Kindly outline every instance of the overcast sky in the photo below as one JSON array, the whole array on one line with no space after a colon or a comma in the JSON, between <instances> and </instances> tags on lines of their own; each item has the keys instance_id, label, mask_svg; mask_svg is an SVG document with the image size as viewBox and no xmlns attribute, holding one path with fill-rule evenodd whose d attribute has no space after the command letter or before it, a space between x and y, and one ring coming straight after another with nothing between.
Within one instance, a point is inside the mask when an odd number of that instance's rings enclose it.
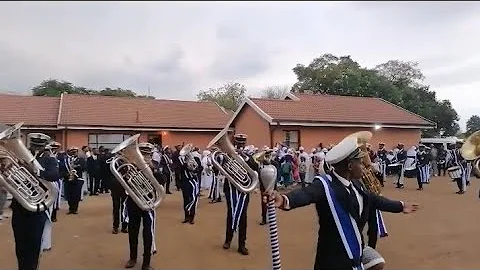
<instances>
[{"instance_id":1,"label":"overcast sky","mask_svg":"<svg viewBox=\"0 0 480 270\"><path fill-rule=\"evenodd\" d=\"M291 69L298 63L308 64L312 59L327 52L339 55L350 55L362 65L371 67L391 59L419 61L427 82L441 99L450 99L462 119L461 126L473 114L480 114L480 3L470 2L422 2L418 3L384 2L291 2L268 3L264 2L213 3L203 2L166 3L162 2L50 2L0 2L0 89L24 94L44 79L55 78L69 81L77 85L93 88L118 87L131 89L146 95L149 87L156 98L193 99L199 90L220 86L227 81L236 81L246 85L251 96L257 94L266 86L292 84L297 80Z\"/></svg>"}]
</instances>

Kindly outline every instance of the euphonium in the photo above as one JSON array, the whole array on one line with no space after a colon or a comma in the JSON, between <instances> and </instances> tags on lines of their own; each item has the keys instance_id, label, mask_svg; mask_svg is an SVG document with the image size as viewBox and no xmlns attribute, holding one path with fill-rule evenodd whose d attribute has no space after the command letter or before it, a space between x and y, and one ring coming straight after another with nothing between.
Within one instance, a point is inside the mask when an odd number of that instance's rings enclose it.
<instances>
[{"instance_id":1,"label":"euphonium","mask_svg":"<svg viewBox=\"0 0 480 270\"><path fill-rule=\"evenodd\" d=\"M257 172L251 169L247 163L237 154L233 145L227 136L228 131L228 127L226 127L208 144L207 149L215 146L219 149L212 150L212 163L229 181L232 184L240 191L248 194L256 188L259 180ZM216 157L223 154L224 158L222 164L219 164Z\"/></svg>"},{"instance_id":2,"label":"euphonium","mask_svg":"<svg viewBox=\"0 0 480 270\"><path fill-rule=\"evenodd\" d=\"M198 165L194 158L192 154L193 149L193 145L191 144L187 144L180 150L179 155L185 157L185 162L188 170L193 172L198 170Z\"/></svg>"},{"instance_id":3,"label":"euphonium","mask_svg":"<svg viewBox=\"0 0 480 270\"><path fill-rule=\"evenodd\" d=\"M374 172L375 171L372 165L372 162L369 155L367 150L366 145L373 135L370 131L360 131L349 135L347 138L356 137L358 146L366 153L362 161L363 165L362 171L363 171L362 181L367 189L369 191L376 194L381 194L381 184Z\"/></svg>"},{"instance_id":4,"label":"euphonium","mask_svg":"<svg viewBox=\"0 0 480 270\"><path fill-rule=\"evenodd\" d=\"M112 173L126 191L128 195L132 198L139 208L145 211L153 210L159 206L165 196L165 189L157 181L153 174L153 173L148 164L144 159L138 147L137 140L141 134L137 134L125 140L112 150L111 154L116 154L118 155L108 160L110 164L110 169Z\"/></svg>"},{"instance_id":5,"label":"euphonium","mask_svg":"<svg viewBox=\"0 0 480 270\"><path fill-rule=\"evenodd\" d=\"M475 132L466 139L460 150L462 157L466 160L471 161L473 162L472 167L473 172L476 177L480 179L480 130Z\"/></svg>"},{"instance_id":6,"label":"euphonium","mask_svg":"<svg viewBox=\"0 0 480 270\"><path fill-rule=\"evenodd\" d=\"M45 170L38 162L28 149L24 145L20 138L20 129L23 123L19 123L11 127L0 133L0 162L2 167L0 175L0 185L4 186L9 193L27 210L33 212L41 212L47 210L55 201L57 194L56 188L52 183L40 178L36 176L39 170Z\"/></svg>"}]
</instances>

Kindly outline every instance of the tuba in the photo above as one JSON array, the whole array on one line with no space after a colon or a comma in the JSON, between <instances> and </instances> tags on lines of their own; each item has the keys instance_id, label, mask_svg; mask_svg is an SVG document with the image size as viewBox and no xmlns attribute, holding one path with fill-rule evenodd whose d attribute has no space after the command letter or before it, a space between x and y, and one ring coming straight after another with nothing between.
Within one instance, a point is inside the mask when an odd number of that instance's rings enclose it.
<instances>
[{"instance_id":1,"label":"tuba","mask_svg":"<svg viewBox=\"0 0 480 270\"><path fill-rule=\"evenodd\" d=\"M465 160L473 162L472 167L473 174L478 178L480 178L480 130L475 132L466 139L460 150L462 156Z\"/></svg>"},{"instance_id":2,"label":"tuba","mask_svg":"<svg viewBox=\"0 0 480 270\"><path fill-rule=\"evenodd\" d=\"M381 193L381 184L374 172L375 170L373 166L372 162L366 148L366 145L373 135L370 131L360 131L349 135L345 138L357 137L357 143L361 149L363 151L367 152L362 162L364 166L363 166L362 170L363 172L362 181L367 189L369 191L377 195Z\"/></svg>"},{"instance_id":3,"label":"tuba","mask_svg":"<svg viewBox=\"0 0 480 270\"><path fill-rule=\"evenodd\" d=\"M179 155L185 157L185 162L188 170L192 172L194 172L198 170L198 165L194 158L192 154L193 148L194 148L192 144L187 144L180 150Z\"/></svg>"},{"instance_id":4,"label":"tuba","mask_svg":"<svg viewBox=\"0 0 480 270\"><path fill-rule=\"evenodd\" d=\"M207 148L215 147L219 149L214 150L211 157L213 165L227 178L229 182L235 186L240 191L246 193L250 193L256 188L259 181L257 172L251 169L249 165L237 154L233 145L228 138L228 127L226 127L208 144ZM223 155L225 160L220 165L217 160L217 155Z\"/></svg>"},{"instance_id":5,"label":"tuba","mask_svg":"<svg viewBox=\"0 0 480 270\"><path fill-rule=\"evenodd\" d=\"M9 193L27 210L31 212L42 212L48 209L54 202L57 196L57 192L54 184L36 176L39 171L44 169L26 147L20 138L20 129L23 123L19 123L11 127L0 133L0 162L3 168L0 174L0 185L4 186Z\"/></svg>"},{"instance_id":6,"label":"tuba","mask_svg":"<svg viewBox=\"0 0 480 270\"><path fill-rule=\"evenodd\" d=\"M127 139L114 148L111 153L117 155L107 161L110 165L110 169L112 173L136 204L140 208L144 211L149 211L157 208L165 197L165 189L159 184L154 176L152 171L147 163L144 159L138 147L137 140L141 134L137 134Z\"/></svg>"}]
</instances>

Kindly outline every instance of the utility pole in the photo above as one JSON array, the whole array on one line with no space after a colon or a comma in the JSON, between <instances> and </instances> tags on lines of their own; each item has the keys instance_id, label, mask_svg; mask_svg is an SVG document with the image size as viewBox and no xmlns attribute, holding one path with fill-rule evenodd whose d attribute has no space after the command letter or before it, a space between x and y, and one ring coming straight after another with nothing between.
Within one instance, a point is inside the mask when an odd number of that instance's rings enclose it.
<instances>
[{"instance_id":1,"label":"utility pole","mask_svg":"<svg viewBox=\"0 0 480 270\"><path fill-rule=\"evenodd\" d=\"M148 86L148 96L150 96L150 86Z\"/></svg>"}]
</instances>

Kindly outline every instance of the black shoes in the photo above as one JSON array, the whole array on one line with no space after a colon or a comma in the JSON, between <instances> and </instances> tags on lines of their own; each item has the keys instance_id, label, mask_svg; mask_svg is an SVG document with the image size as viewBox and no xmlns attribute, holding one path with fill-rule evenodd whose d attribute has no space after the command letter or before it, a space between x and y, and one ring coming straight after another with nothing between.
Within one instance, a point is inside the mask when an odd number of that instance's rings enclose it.
<instances>
[{"instance_id":1,"label":"black shoes","mask_svg":"<svg viewBox=\"0 0 480 270\"><path fill-rule=\"evenodd\" d=\"M238 252L243 255L249 255L249 253L248 249L244 246L240 246L238 249ZM231 242L225 242L223 245L223 249L229 249L231 244L229 243Z\"/></svg>"}]
</instances>

